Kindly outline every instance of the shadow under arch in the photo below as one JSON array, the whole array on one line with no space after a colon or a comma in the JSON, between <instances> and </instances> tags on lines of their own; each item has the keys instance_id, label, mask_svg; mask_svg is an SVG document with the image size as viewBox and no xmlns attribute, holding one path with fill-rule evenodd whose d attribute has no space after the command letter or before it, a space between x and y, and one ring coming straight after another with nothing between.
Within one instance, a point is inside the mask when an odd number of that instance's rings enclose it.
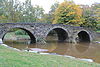
<instances>
[{"instance_id":1,"label":"shadow under arch","mask_svg":"<svg viewBox=\"0 0 100 67\"><path fill-rule=\"evenodd\" d=\"M78 38L79 42L90 42L90 35L85 31L80 31L78 34Z\"/></svg>"},{"instance_id":2,"label":"shadow under arch","mask_svg":"<svg viewBox=\"0 0 100 67\"><path fill-rule=\"evenodd\" d=\"M55 31L57 35L57 38L58 42L63 42L68 41L69 37L68 36L68 32L62 28L55 28L51 29L48 33L47 32L46 39L48 35L53 31Z\"/></svg>"},{"instance_id":3,"label":"shadow under arch","mask_svg":"<svg viewBox=\"0 0 100 67\"><path fill-rule=\"evenodd\" d=\"M13 27L15 28L12 28L6 31L3 36L2 39L3 41L5 36L11 29L20 29L26 32L29 36L31 41L29 42L32 43L36 43L36 39L34 35L28 30L24 28L17 27Z\"/></svg>"}]
</instances>

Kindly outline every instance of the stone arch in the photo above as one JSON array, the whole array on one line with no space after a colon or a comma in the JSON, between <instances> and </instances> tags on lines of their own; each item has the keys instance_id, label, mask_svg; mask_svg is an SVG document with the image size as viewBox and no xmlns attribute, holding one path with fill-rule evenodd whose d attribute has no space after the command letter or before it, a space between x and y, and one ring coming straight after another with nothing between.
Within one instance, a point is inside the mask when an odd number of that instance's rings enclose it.
<instances>
[{"instance_id":1,"label":"stone arch","mask_svg":"<svg viewBox=\"0 0 100 67\"><path fill-rule=\"evenodd\" d=\"M66 29L62 27L54 27L50 29L49 29L46 34L45 39L47 37L49 33L53 30L57 33L58 41L62 41L61 42L65 41L69 41L69 34L67 30L68 29Z\"/></svg>"},{"instance_id":2,"label":"stone arch","mask_svg":"<svg viewBox=\"0 0 100 67\"><path fill-rule=\"evenodd\" d=\"M90 42L91 41L91 37L88 31L84 30L82 30L77 33L77 34L79 42Z\"/></svg>"},{"instance_id":3,"label":"stone arch","mask_svg":"<svg viewBox=\"0 0 100 67\"><path fill-rule=\"evenodd\" d=\"M15 27L11 27L5 30L2 36L2 41L4 38L4 37L8 32L9 31L12 29L16 29L14 28L23 30L29 35L31 42L32 43L36 43L36 38L31 30L22 26L13 26Z\"/></svg>"}]
</instances>

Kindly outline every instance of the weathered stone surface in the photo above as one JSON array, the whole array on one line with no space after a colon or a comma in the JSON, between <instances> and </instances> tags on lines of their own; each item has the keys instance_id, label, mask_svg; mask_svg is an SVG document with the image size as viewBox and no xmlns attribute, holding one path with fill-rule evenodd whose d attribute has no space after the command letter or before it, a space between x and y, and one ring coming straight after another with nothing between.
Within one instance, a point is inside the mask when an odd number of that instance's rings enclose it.
<instances>
[{"instance_id":1,"label":"weathered stone surface","mask_svg":"<svg viewBox=\"0 0 100 67\"><path fill-rule=\"evenodd\" d=\"M71 26L67 25L57 24L53 24L39 23L0 23L0 38L3 40L4 37L7 32L10 32L8 31L14 28L19 28L27 32L31 39L32 43L39 42L44 43L48 34L49 34L51 30L55 30L57 32L58 38L60 41L75 42L76 42L76 39L80 39L78 40L82 41L86 40L85 41L87 40L89 41L93 41L94 38L95 40L95 32L94 32L91 30L80 27ZM79 36L79 38L76 37Z\"/></svg>"},{"instance_id":2,"label":"weathered stone surface","mask_svg":"<svg viewBox=\"0 0 100 67\"><path fill-rule=\"evenodd\" d=\"M1 38L0 40L0 44L2 44L3 43Z\"/></svg>"}]
</instances>

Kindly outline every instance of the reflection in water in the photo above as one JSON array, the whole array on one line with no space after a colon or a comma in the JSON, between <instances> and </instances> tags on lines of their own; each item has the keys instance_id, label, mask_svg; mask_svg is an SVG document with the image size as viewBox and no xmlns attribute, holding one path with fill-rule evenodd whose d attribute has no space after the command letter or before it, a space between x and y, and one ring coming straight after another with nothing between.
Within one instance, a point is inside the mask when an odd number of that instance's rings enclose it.
<instances>
[{"instance_id":1,"label":"reflection in water","mask_svg":"<svg viewBox=\"0 0 100 67\"><path fill-rule=\"evenodd\" d=\"M90 43L86 43L82 42L84 43L77 43L75 46L75 47L77 50L78 51L81 53L85 52L89 47Z\"/></svg>"},{"instance_id":2,"label":"reflection in water","mask_svg":"<svg viewBox=\"0 0 100 67\"><path fill-rule=\"evenodd\" d=\"M40 51L45 50L47 50L42 52L55 53L62 55L67 55L74 56L78 58L83 58L92 59L96 62L100 63L100 54L99 49L100 51L100 45L96 43L90 43L92 44L88 43L83 43L73 44L64 42L62 43L55 41L48 41L48 43L46 44L30 44L30 41L28 40L23 40L19 41L5 41L5 45L6 44L9 46L20 49L20 50L33 49L33 50L37 49L35 50L39 49Z\"/></svg>"},{"instance_id":3,"label":"reflection in water","mask_svg":"<svg viewBox=\"0 0 100 67\"><path fill-rule=\"evenodd\" d=\"M64 55L68 49L69 48L69 44L63 43L64 44L60 43L55 43L56 45L56 50L55 48L52 52ZM50 43L53 44L54 46L54 43Z\"/></svg>"}]
</instances>

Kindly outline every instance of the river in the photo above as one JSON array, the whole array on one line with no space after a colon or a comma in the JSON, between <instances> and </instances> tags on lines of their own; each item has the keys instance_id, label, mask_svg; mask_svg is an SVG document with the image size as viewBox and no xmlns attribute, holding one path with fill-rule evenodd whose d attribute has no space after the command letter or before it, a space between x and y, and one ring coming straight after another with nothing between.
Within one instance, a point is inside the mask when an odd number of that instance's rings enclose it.
<instances>
[{"instance_id":1,"label":"river","mask_svg":"<svg viewBox=\"0 0 100 67\"><path fill-rule=\"evenodd\" d=\"M11 47L12 47L22 50L27 50L40 51L41 52L54 54L65 55L73 56L77 58L82 58L91 59L95 62L100 63L100 51L99 53L100 49L100 43L94 43L96 42L92 43L79 43L75 44L64 42L58 42L49 38L49 39L46 44L41 44L37 43L39 44L33 43L35 44L30 44L30 40L23 40L9 41L4 41L4 43Z\"/></svg>"}]
</instances>

